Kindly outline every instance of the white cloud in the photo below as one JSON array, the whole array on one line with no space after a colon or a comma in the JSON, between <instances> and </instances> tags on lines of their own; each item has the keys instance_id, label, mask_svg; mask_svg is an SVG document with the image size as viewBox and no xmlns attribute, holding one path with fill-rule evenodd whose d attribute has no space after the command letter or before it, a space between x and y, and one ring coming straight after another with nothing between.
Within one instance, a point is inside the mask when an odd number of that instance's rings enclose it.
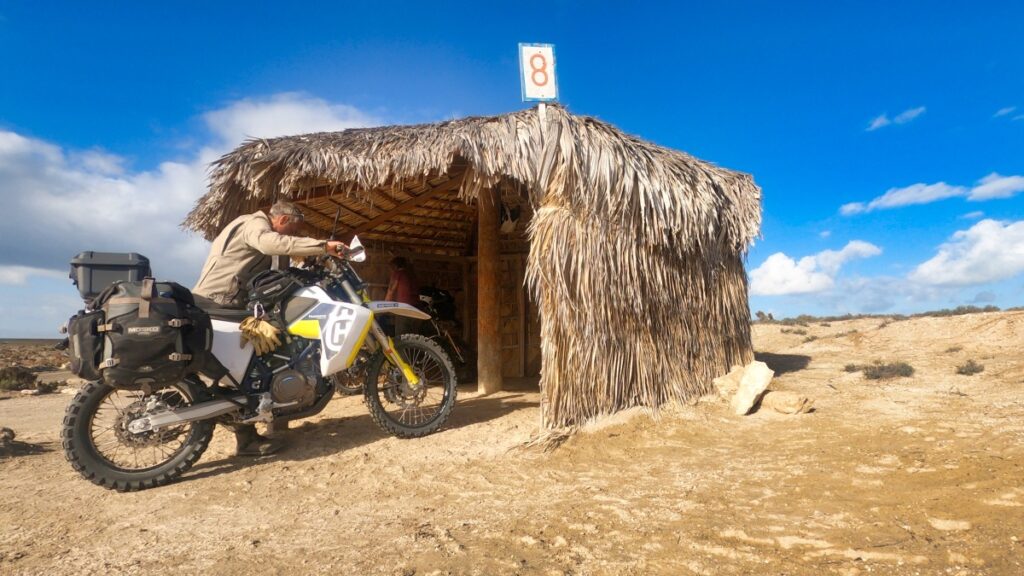
<instances>
[{"instance_id":1,"label":"white cloud","mask_svg":"<svg viewBox=\"0 0 1024 576\"><path fill-rule=\"evenodd\" d=\"M1005 107L998 110L992 117L1000 117L1008 115L1016 111L1017 107L1015 106L1011 106L1009 107Z\"/></svg>"},{"instance_id":2,"label":"white cloud","mask_svg":"<svg viewBox=\"0 0 1024 576\"><path fill-rule=\"evenodd\" d=\"M976 219L980 218L985 215L983 211L973 211L962 215L960 218L965 219Z\"/></svg>"},{"instance_id":3,"label":"white cloud","mask_svg":"<svg viewBox=\"0 0 1024 576\"><path fill-rule=\"evenodd\" d=\"M926 107L922 106L903 111L894 118L893 122L897 124L905 124L917 118L926 112Z\"/></svg>"},{"instance_id":4,"label":"white cloud","mask_svg":"<svg viewBox=\"0 0 1024 576\"><path fill-rule=\"evenodd\" d=\"M986 218L968 229L955 232L950 240L940 246L937 255L918 266L909 276L910 280L925 284L947 286L965 286L982 284L1010 278L1024 272L1024 221L1006 223Z\"/></svg>"},{"instance_id":5,"label":"white cloud","mask_svg":"<svg viewBox=\"0 0 1024 576\"><path fill-rule=\"evenodd\" d=\"M17 285L24 285L30 276L59 278L67 278L68 272L64 271L15 265L12 266L0 265L0 284Z\"/></svg>"},{"instance_id":6,"label":"white cloud","mask_svg":"<svg viewBox=\"0 0 1024 576\"><path fill-rule=\"evenodd\" d=\"M72 163L77 165L86 171L94 172L98 174L115 176L125 173L125 159L117 155L96 149L86 151L71 154Z\"/></svg>"},{"instance_id":7,"label":"white cloud","mask_svg":"<svg viewBox=\"0 0 1024 576\"><path fill-rule=\"evenodd\" d=\"M819 237L825 239L829 238L832 234L831 230L824 230L819 233Z\"/></svg>"},{"instance_id":8,"label":"white cloud","mask_svg":"<svg viewBox=\"0 0 1024 576\"><path fill-rule=\"evenodd\" d=\"M840 207L840 213L845 216L858 214L866 211L866 204L858 202L851 203L845 204Z\"/></svg>"},{"instance_id":9,"label":"white cloud","mask_svg":"<svg viewBox=\"0 0 1024 576\"><path fill-rule=\"evenodd\" d=\"M905 124L910 122L917 118L926 112L926 107L922 106L905 110L891 119L884 113L872 119L869 123L865 131L874 131L893 124Z\"/></svg>"},{"instance_id":10,"label":"white cloud","mask_svg":"<svg viewBox=\"0 0 1024 576\"><path fill-rule=\"evenodd\" d=\"M884 113L870 120L867 131L873 131L889 125L893 122L888 118L887 114Z\"/></svg>"},{"instance_id":11,"label":"white cloud","mask_svg":"<svg viewBox=\"0 0 1024 576\"><path fill-rule=\"evenodd\" d=\"M1008 198L1020 192L1024 191L1024 176L1002 176L994 172L979 180L979 184L972 188L968 196L968 200L979 201L1001 198Z\"/></svg>"},{"instance_id":12,"label":"white cloud","mask_svg":"<svg viewBox=\"0 0 1024 576\"><path fill-rule=\"evenodd\" d=\"M1011 197L1024 190L1024 176L1003 176L994 172L980 179L972 188L940 182L932 184L918 183L902 188L891 188L884 194L868 202L856 202L844 204L840 207L840 214L847 216L869 212L880 209L888 209L911 205L927 204L944 199L956 197L965 197L971 201L981 201Z\"/></svg>"},{"instance_id":13,"label":"white cloud","mask_svg":"<svg viewBox=\"0 0 1024 576\"><path fill-rule=\"evenodd\" d=\"M891 188L883 195L874 199L867 203L856 202L843 205L840 209L841 214L850 215L872 211L878 209L888 209L907 205L924 204L951 197L962 196L966 193L966 189L959 186L951 186L943 182L932 184L917 183L903 188Z\"/></svg>"},{"instance_id":14,"label":"white cloud","mask_svg":"<svg viewBox=\"0 0 1024 576\"><path fill-rule=\"evenodd\" d=\"M852 259L872 257L882 253L880 248L870 243L858 240L855 240L848 243L845 247L838 251L826 250L819 253L816 257L817 262L822 269L831 276L835 276L843 264Z\"/></svg>"},{"instance_id":15,"label":"white cloud","mask_svg":"<svg viewBox=\"0 0 1024 576\"><path fill-rule=\"evenodd\" d=\"M750 272L751 282L750 294L755 295L772 295L801 294L821 292L832 288L835 283L835 278L843 264L853 259L875 256L881 253L881 249L867 242L856 240L850 242L840 251L826 250L812 256L806 256L797 261L781 252L771 255L758 267Z\"/></svg>"},{"instance_id":16,"label":"white cloud","mask_svg":"<svg viewBox=\"0 0 1024 576\"><path fill-rule=\"evenodd\" d=\"M246 99L237 101L226 107L204 114L203 118L207 125L219 138L222 144L233 148L249 138L268 138L287 135L344 130L348 128L361 127L379 124L379 120L351 106L331 103L299 93L281 93L266 99Z\"/></svg>"},{"instance_id":17,"label":"white cloud","mask_svg":"<svg viewBox=\"0 0 1024 576\"><path fill-rule=\"evenodd\" d=\"M183 233L178 226L207 187L206 171L208 164L249 135L265 137L318 130L335 130L366 125L373 119L353 108L298 94L284 94L262 99L241 100L202 116L209 131L208 144L195 152L188 161L166 161L149 171L129 171L125 158L99 150L67 151L51 143L0 129L0 197L5 199L7 213L0 243L0 282L15 283L55 270L66 270L69 258L83 250L143 253L150 258L155 275L187 284L196 278L209 245L203 239Z\"/></svg>"},{"instance_id":18,"label":"white cloud","mask_svg":"<svg viewBox=\"0 0 1024 576\"><path fill-rule=\"evenodd\" d=\"M833 286L834 280L826 274L816 269L816 264L813 257L804 257L798 262L783 253L779 252L771 255L757 268L750 272L751 281L750 294L755 295L778 295L811 293L823 291Z\"/></svg>"}]
</instances>

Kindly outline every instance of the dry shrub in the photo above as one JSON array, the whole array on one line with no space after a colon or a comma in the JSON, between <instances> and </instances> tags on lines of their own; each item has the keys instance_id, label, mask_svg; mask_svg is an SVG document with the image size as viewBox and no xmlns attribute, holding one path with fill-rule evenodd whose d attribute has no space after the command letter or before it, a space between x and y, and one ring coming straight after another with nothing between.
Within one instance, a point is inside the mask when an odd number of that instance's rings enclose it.
<instances>
[{"instance_id":1,"label":"dry shrub","mask_svg":"<svg viewBox=\"0 0 1024 576\"><path fill-rule=\"evenodd\" d=\"M866 379L875 380L880 380L904 377L911 377L914 373L914 368L907 363L900 361L885 363L877 360L876 362L863 368L863 373Z\"/></svg>"},{"instance_id":2,"label":"dry shrub","mask_svg":"<svg viewBox=\"0 0 1024 576\"><path fill-rule=\"evenodd\" d=\"M965 363L957 367L956 373L960 375L970 376L984 371L984 365L975 362L972 358Z\"/></svg>"},{"instance_id":3,"label":"dry shrub","mask_svg":"<svg viewBox=\"0 0 1024 576\"><path fill-rule=\"evenodd\" d=\"M944 353L955 353L963 350L963 347L958 345L959 346L952 346L946 349Z\"/></svg>"},{"instance_id":4,"label":"dry shrub","mask_svg":"<svg viewBox=\"0 0 1024 576\"><path fill-rule=\"evenodd\" d=\"M0 368L0 390L14 391L36 389L37 375L30 370L21 366L11 366L9 367Z\"/></svg>"},{"instance_id":5,"label":"dry shrub","mask_svg":"<svg viewBox=\"0 0 1024 576\"><path fill-rule=\"evenodd\" d=\"M913 317L945 317L979 313L996 312L1000 311L999 306L989 305L982 307L969 305L965 306L959 306L953 309L944 309L933 311L923 312L918 314L914 314Z\"/></svg>"},{"instance_id":6,"label":"dry shrub","mask_svg":"<svg viewBox=\"0 0 1024 576\"><path fill-rule=\"evenodd\" d=\"M877 360L870 364L860 365L851 363L844 366L844 371L849 373L856 372L863 372L866 379L875 380L880 380L911 376L915 373L913 367L906 363L901 361L885 363L881 361Z\"/></svg>"}]
</instances>

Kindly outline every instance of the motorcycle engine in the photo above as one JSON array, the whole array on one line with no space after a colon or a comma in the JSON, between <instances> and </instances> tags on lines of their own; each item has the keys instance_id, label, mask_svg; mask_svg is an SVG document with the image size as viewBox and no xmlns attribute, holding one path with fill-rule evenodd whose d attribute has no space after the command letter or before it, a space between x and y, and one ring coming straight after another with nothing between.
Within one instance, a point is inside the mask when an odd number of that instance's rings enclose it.
<instances>
[{"instance_id":1,"label":"motorcycle engine","mask_svg":"<svg viewBox=\"0 0 1024 576\"><path fill-rule=\"evenodd\" d=\"M290 411L298 410L312 405L316 399L317 386L320 379L319 369L315 362L317 354L310 354L292 369L284 369L274 375L270 387L271 396L275 403L296 403L286 409ZM294 357L301 352L301 346L288 346L296 349L290 350L289 356Z\"/></svg>"}]
</instances>

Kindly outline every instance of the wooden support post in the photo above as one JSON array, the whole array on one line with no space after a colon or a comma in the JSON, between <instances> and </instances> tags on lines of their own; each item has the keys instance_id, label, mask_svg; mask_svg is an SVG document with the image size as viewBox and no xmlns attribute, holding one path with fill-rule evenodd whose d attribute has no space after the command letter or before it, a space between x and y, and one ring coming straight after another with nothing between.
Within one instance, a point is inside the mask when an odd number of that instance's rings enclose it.
<instances>
[{"instance_id":1,"label":"wooden support post","mask_svg":"<svg viewBox=\"0 0 1024 576\"><path fill-rule=\"evenodd\" d=\"M495 189L482 190L478 199L479 216L478 221L477 282L478 328L477 332L478 346L478 391L488 395L502 390L502 372L500 330L500 267L499 240L500 210L498 204L500 196Z\"/></svg>"},{"instance_id":2,"label":"wooden support post","mask_svg":"<svg viewBox=\"0 0 1024 576\"><path fill-rule=\"evenodd\" d=\"M517 290L519 321L519 352L517 366L519 377L526 377L528 317L527 310L527 292L522 280L525 278L525 255L519 255L516 260L517 265L515 279L518 283Z\"/></svg>"},{"instance_id":3,"label":"wooden support post","mask_svg":"<svg viewBox=\"0 0 1024 576\"><path fill-rule=\"evenodd\" d=\"M470 290L470 270L471 262L468 258L463 260L462 265L462 284L463 304L462 329L463 327L462 338L463 342L470 342L471 328L469 318Z\"/></svg>"}]
</instances>

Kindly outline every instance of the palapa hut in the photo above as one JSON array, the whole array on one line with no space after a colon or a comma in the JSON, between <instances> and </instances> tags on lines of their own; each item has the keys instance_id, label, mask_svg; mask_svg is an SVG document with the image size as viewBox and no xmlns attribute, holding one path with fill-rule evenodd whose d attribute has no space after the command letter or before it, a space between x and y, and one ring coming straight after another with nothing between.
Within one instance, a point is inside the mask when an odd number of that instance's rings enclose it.
<instances>
[{"instance_id":1,"label":"palapa hut","mask_svg":"<svg viewBox=\"0 0 1024 576\"><path fill-rule=\"evenodd\" d=\"M760 191L751 177L630 136L604 122L553 106L491 117L475 117L432 124L370 128L248 141L212 165L210 187L182 225L211 238L236 215L268 206L281 196L302 205L311 234L327 237L338 214L340 238L347 241L353 235L406 253L476 265L462 278L468 292L477 294L476 316L480 386L485 392L501 389L502 352L516 346L517 334L502 334L505 300L497 295L504 289L521 287L539 317L539 337L530 337L539 354L542 426L549 428L577 425L593 417L637 405L655 408L668 400L686 400L708 392L713 378L753 359L744 257L761 224ZM499 234L499 223L513 211L523 214L512 236ZM523 269L518 279L502 263L521 246ZM529 347L523 333L530 321L520 322L518 344Z\"/></svg>"}]
</instances>

